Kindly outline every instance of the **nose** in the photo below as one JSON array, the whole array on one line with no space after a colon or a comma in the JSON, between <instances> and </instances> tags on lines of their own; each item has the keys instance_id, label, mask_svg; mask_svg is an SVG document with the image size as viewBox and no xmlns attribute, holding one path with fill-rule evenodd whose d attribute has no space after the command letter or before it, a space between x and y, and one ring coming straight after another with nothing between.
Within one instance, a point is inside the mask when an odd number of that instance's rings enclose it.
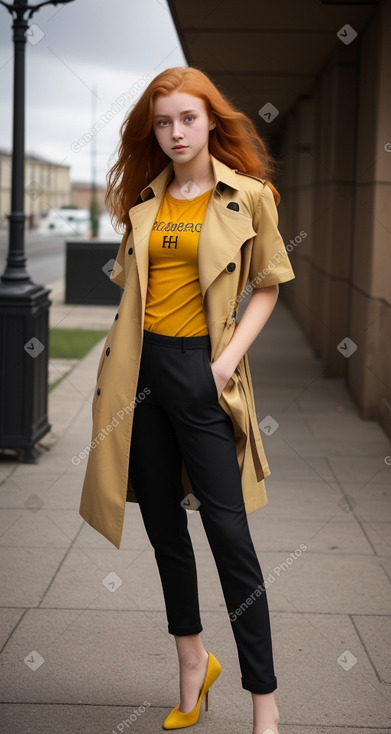
<instances>
[{"instance_id":1,"label":"nose","mask_svg":"<svg viewBox=\"0 0 391 734\"><path fill-rule=\"evenodd\" d=\"M173 121L172 126L172 137L175 139L184 137L183 136L183 134L180 128L180 124L179 121Z\"/></svg>"}]
</instances>

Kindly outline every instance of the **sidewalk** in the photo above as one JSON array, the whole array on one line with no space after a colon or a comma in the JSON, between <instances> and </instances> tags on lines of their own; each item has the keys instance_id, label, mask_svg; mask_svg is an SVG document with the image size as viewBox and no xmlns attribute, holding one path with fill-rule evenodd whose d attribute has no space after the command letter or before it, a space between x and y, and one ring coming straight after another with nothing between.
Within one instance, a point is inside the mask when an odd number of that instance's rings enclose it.
<instances>
[{"instance_id":1,"label":"sidewalk","mask_svg":"<svg viewBox=\"0 0 391 734\"><path fill-rule=\"evenodd\" d=\"M321 364L312 353L294 319L280 300L267 325L249 352L259 421L270 415L280 426L263 440L272 473L266 480L269 504L249 516L250 529L268 587L267 592L271 617L281 734L385 734L391 724L390 614L391 610L390 475L391 444L377 423L362 421L341 379L323 379ZM2 588L1 716L4 730L27 734L108 734L133 731L142 734L157 734L168 711L179 702L177 660L173 638L168 634L163 598L154 555L144 529L138 505L128 503L121 550L117 549L83 521L78 512L85 465L74 466L71 459L90 443L92 397L98 361L103 345L102 340L49 395L49 418L53 430L39 442L41 455L36 465L19 464L0 457ZM210 691L209 712L203 711L194 731L218 734L252 734L252 696L241 688L239 661L217 573L198 512L187 517L197 559L204 645L222 662L222 673ZM109 329L117 308L62 306L61 288L51 293L51 326ZM114 591L108 590L106 578L112 571L123 581Z\"/></svg>"},{"instance_id":2,"label":"sidewalk","mask_svg":"<svg viewBox=\"0 0 391 734\"><path fill-rule=\"evenodd\" d=\"M111 325L113 317L116 311L115 307L98 307L69 305L64 303L64 286L61 280L48 285L51 290L49 297L52 303L49 312L49 327L63 329L81 329L102 330L109 329ZM69 359L60 358L49 360L48 371L48 381L50 386L58 381L65 375L69 374L80 360L76 359Z\"/></svg>"}]
</instances>

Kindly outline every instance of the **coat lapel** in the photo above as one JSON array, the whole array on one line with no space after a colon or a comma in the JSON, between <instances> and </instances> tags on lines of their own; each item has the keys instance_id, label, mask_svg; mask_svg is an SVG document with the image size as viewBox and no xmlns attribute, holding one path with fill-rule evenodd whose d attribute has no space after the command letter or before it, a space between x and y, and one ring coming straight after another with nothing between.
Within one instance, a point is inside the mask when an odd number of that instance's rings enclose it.
<instances>
[{"instance_id":1,"label":"coat lapel","mask_svg":"<svg viewBox=\"0 0 391 734\"><path fill-rule=\"evenodd\" d=\"M226 208L230 202L237 201L239 192L237 179L233 171L210 155L214 171L215 185L206 212L199 239L198 250L198 269L200 286L203 300L209 286L234 258L244 242L256 235L252 225L251 216ZM139 194L143 201L130 209L129 214L132 225L134 249L136 260L143 306L146 299L149 263L149 238L167 187L172 175L172 162Z\"/></svg>"},{"instance_id":2,"label":"coat lapel","mask_svg":"<svg viewBox=\"0 0 391 734\"><path fill-rule=\"evenodd\" d=\"M252 225L251 217L226 209L227 204L234 199L227 190L220 197L212 194L205 216L199 239L198 250L198 269L199 279L203 300L208 288L214 280L227 266L233 260L245 241L256 235Z\"/></svg>"}]
</instances>

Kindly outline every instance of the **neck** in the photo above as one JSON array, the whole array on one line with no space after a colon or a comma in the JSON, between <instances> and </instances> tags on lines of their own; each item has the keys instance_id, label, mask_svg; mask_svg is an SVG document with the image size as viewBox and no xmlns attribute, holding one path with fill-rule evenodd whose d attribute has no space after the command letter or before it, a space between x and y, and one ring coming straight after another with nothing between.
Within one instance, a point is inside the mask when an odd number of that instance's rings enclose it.
<instances>
[{"instance_id":1,"label":"neck","mask_svg":"<svg viewBox=\"0 0 391 734\"><path fill-rule=\"evenodd\" d=\"M200 185L206 182L210 182L211 186L214 186L214 172L208 149L205 148L193 159L187 163L173 163L174 176L174 180L179 188L183 186L189 181L193 181L195 184Z\"/></svg>"}]
</instances>

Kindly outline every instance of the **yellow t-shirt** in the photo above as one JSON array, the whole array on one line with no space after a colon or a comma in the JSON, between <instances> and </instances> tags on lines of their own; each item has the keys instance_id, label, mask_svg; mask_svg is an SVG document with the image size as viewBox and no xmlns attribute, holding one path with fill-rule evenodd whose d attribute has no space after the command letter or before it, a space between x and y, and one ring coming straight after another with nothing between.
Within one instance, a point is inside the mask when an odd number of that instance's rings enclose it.
<instances>
[{"instance_id":1,"label":"yellow t-shirt","mask_svg":"<svg viewBox=\"0 0 391 734\"><path fill-rule=\"evenodd\" d=\"M149 270L144 327L147 330L171 336L198 336L208 334L208 327L202 304L202 296L198 276L198 260L197 256L199 236L204 218L205 212L212 190L212 189L192 199L176 199L166 192L151 233L149 245Z\"/></svg>"}]
</instances>

